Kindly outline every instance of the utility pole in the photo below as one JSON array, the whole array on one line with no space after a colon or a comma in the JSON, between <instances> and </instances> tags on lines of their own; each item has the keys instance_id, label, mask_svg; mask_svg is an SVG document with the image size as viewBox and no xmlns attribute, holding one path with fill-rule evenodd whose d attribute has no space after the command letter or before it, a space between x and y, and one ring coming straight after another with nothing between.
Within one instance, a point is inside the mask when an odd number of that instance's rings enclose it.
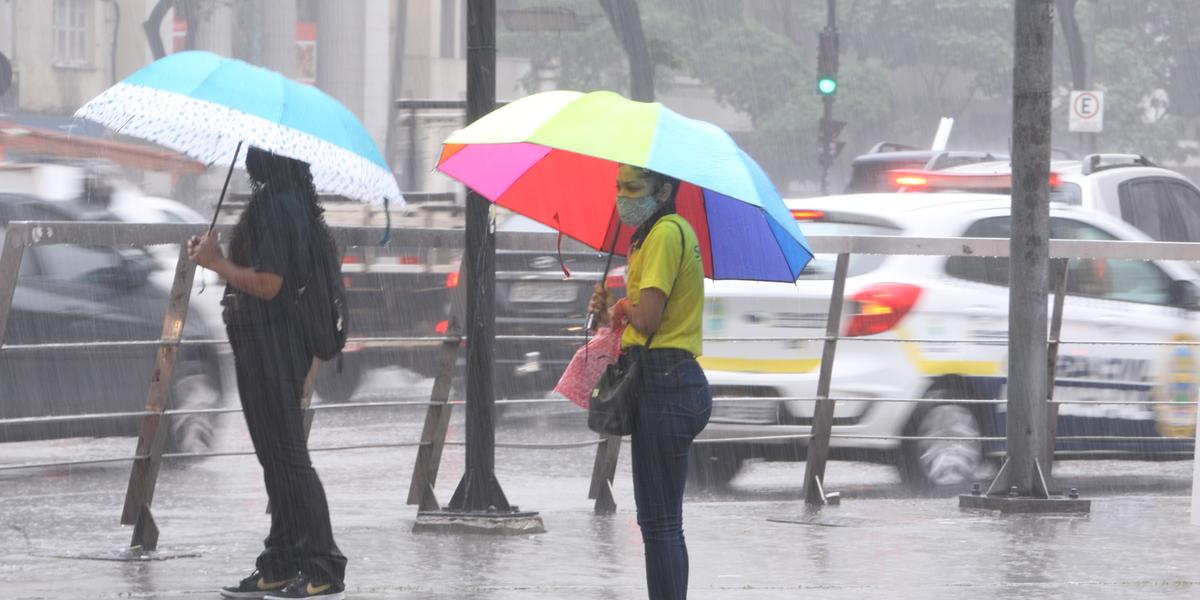
<instances>
[{"instance_id":1,"label":"utility pole","mask_svg":"<svg viewBox=\"0 0 1200 600\"><path fill-rule=\"evenodd\" d=\"M1053 35L1052 0L1015 0L1015 57L1013 91L1012 211L1009 309L1010 339L1008 350L1008 406L1007 419L1008 485L1024 496L1045 495L1049 490L1040 489L1043 476L1040 460L1049 442L1046 414L1048 393L1047 362L1047 300L1049 292L1049 166L1051 155L1051 107Z\"/></svg>"},{"instance_id":2,"label":"utility pole","mask_svg":"<svg viewBox=\"0 0 1200 600\"><path fill-rule=\"evenodd\" d=\"M836 21L836 0L827 0L827 25L819 34L817 77L817 91L821 95L823 104L823 115L819 124L819 164L821 168L821 192L823 196L829 193L829 171L842 144L835 141L845 122L833 121L833 105L836 98L838 83L837 75L839 58L839 45Z\"/></svg>"},{"instance_id":3,"label":"utility pole","mask_svg":"<svg viewBox=\"0 0 1200 600\"><path fill-rule=\"evenodd\" d=\"M445 511L421 511L414 530L438 529L476 533L509 534L541 533L545 530L537 513L521 513L509 503L495 475L495 404L493 383L495 318L495 234L490 201L471 189L467 197L464 254L463 258L466 289L466 450L464 474ZM495 33L496 19L496 0L467 0L467 121L473 122L495 109L496 55Z\"/></svg>"},{"instance_id":4,"label":"utility pole","mask_svg":"<svg viewBox=\"0 0 1200 600\"><path fill-rule=\"evenodd\" d=\"M998 510L1004 513L1057 513L1078 514L1090 512L1090 502L1072 494L1069 499L1051 496L1048 456L1053 451L1048 399L1051 385L1048 342L1049 252L1049 185L1051 150L1051 96L1053 84L1053 0L1015 0L1012 141L1012 180L1009 293L1009 326L1006 429L1007 456L987 493L960 496L960 507Z\"/></svg>"},{"instance_id":5,"label":"utility pole","mask_svg":"<svg viewBox=\"0 0 1200 600\"><path fill-rule=\"evenodd\" d=\"M467 349L466 366L466 433L467 443L465 473L448 507L455 511L509 511L509 504L494 474L494 415L493 358L495 279L495 236L490 217L491 202L472 190L467 197L465 233L465 255L467 295L466 310ZM467 83L467 122L473 122L495 109L495 0L468 0Z\"/></svg>"}]
</instances>

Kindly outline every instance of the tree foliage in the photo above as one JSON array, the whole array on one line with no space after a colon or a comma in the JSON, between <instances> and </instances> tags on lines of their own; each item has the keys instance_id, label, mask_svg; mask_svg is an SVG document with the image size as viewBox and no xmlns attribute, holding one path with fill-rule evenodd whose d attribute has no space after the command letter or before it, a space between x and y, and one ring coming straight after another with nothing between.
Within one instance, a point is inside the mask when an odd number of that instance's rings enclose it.
<instances>
[{"instance_id":1,"label":"tree foliage","mask_svg":"<svg viewBox=\"0 0 1200 600\"><path fill-rule=\"evenodd\" d=\"M846 154L855 154L884 139L920 145L931 138L939 116L958 117L951 146L993 150L1007 148L1010 128L1013 18L1011 0L843 0L839 2L840 72L834 117L849 123L841 137L850 143ZM736 135L779 183L816 178L817 125L822 105L815 91L816 37L825 22L825 3L788 0L637 0L656 72L655 85L661 95L678 81L697 82L712 89L718 102L747 115L754 129ZM1098 151L1142 153L1166 161L1180 161L1197 152L1179 141L1200 114L1200 16L1193 16L1196 0L1141 0L1133 2L1078 0L1075 11L1088 57L1091 85L1106 92L1105 131L1097 137ZM596 0L502 0L501 6L563 7L585 17L587 25L577 32L501 32L501 51L529 57L535 65L552 68L555 87L574 89L614 89L628 94L629 78L626 56ZM1055 145L1074 149L1076 136L1067 133L1066 97L1072 87L1066 45L1056 24L1055 59ZM527 92L546 84L532 75L523 82Z\"/></svg>"}]
</instances>

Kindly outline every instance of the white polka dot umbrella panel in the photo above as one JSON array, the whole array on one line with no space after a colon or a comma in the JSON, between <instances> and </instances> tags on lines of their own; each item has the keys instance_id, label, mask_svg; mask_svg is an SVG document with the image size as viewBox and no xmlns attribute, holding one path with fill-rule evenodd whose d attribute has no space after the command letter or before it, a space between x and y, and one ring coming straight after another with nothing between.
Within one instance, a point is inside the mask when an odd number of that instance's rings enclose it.
<instances>
[{"instance_id":1,"label":"white polka dot umbrella panel","mask_svg":"<svg viewBox=\"0 0 1200 600\"><path fill-rule=\"evenodd\" d=\"M404 201L391 169L363 124L344 105L316 88L287 79L279 73L207 52L191 51L169 55L141 69L85 104L74 116L97 122L116 132L158 143L210 165L229 165L240 141L244 144L236 166L244 168L245 148L250 145L309 163L317 191L372 203L385 202L399 207Z\"/></svg>"}]
</instances>

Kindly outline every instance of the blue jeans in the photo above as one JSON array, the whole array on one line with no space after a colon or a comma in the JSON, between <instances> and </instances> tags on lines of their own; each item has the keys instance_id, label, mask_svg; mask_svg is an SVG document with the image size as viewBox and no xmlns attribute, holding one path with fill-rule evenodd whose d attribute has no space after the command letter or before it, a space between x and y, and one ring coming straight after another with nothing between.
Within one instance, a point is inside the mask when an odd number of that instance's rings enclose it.
<instances>
[{"instance_id":1,"label":"blue jeans","mask_svg":"<svg viewBox=\"0 0 1200 600\"><path fill-rule=\"evenodd\" d=\"M635 431L632 436L632 460L637 519L644 540L647 584L650 600L684 600L687 594L688 574L688 558L682 525L682 506L690 447L694 439L707 424L711 413L712 399L706 376L694 358L683 350L655 349L644 354L642 369L642 394Z\"/></svg>"}]
</instances>

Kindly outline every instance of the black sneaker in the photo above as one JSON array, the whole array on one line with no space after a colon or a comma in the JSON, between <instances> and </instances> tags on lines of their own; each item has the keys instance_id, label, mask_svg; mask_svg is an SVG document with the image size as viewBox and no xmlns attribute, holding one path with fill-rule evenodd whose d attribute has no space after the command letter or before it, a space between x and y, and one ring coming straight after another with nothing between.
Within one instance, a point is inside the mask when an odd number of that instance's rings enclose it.
<instances>
[{"instance_id":1,"label":"black sneaker","mask_svg":"<svg viewBox=\"0 0 1200 600\"><path fill-rule=\"evenodd\" d=\"M317 599L328 600L341 600L345 599L344 584L337 582L319 582L307 575L300 574L288 584L286 588L278 592L273 592L265 596L265 600Z\"/></svg>"},{"instance_id":2,"label":"black sneaker","mask_svg":"<svg viewBox=\"0 0 1200 600\"><path fill-rule=\"evenodd\" d=\"M227 586L222 588L221 593L223 598L246 599L261 599L273 592L280 592L296 579L294 577L277 580L268 580L256 569L252 574L244 579L236 586Z\"/></svg>"}]
</instances>

